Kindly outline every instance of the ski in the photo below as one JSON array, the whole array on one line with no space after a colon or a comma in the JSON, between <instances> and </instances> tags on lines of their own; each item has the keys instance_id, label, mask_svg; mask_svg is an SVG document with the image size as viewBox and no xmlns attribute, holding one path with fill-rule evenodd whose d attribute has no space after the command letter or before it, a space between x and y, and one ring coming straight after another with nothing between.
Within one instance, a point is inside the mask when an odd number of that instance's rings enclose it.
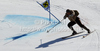
<instances>
[{"instance_id":1,"label":"ski","mask_svg":"<svg viewBox=\"0 0 100 51\"><path fill-rule=\"evenodd\" d=\"M78 33L74 35L70 35L65 37L62 37L62 39L65 39L76 35L79 34L83 33L84 31L80 32L78 32Z\"/></svg>"},{"instance_id":2,"label":"ski","mask_svg":"<svg viewBox=\"0 0 100 51\"><path fill-rule=\"evenodd\" d=\"M83 36L83 38L87 37L87 36L96 31L95 29L94 31L92 31L89 33Z\"/></svg>"}]
</instances>

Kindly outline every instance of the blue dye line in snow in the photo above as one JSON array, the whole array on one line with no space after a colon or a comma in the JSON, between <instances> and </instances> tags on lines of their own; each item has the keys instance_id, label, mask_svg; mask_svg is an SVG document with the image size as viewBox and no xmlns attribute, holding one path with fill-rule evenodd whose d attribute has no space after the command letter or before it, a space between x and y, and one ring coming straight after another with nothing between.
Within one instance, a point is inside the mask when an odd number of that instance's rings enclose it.
<instances>
[{"instance_id":1,"label":"blue dye line in snow","mask_svg":"<svg viewBox=\"0 0 100 51\"><path fill-rule=\"evenodd\" d=\"M7 40L11 39L15 40L26 36L28 37L34 35L39 34L43 32L46 32L44 31L38 31L34 32L28 33L21 35L9 38ZM45 28L43 29L47 30L49 28L53 27L55 25L51 25ZM41 30L43 30L42 28Z\"/></svg>"},{"instance_id":2,"label":"blue dye line in snow","mask_svg":"<svg viewBox=\"0 0 100 51\"><path fill-rule=\"evenodd\" d=\"M4 40L11 40L12 39L12 40L16 40L23 37L26 37L27 36L27 37L33 36L33 35L39 34L46 31L36 31L36 32L26 33L26 34L22 34L23 35L15 36L15 37L8 38ZM47 29L53 27L54 25L51 25L45 28L44 29ZM43 30L43 29L42 29Z\"/></svg>"},{"instance_id":3,"label":"blue dye line in snow","mask_svg":"<svg viewBox=\"0 0 100 51\"><path fill-rule=\"evenodd\" d=\"M7 15L5 18L6 21L12 22L20 25L21 24L23 23L23 25L29 25L27 26L31 25L34 25L34 20L45 20L49 21L49 18L48 18L37 16L24 15ZM32 32L24 34L17 36L5 39L7 40L11 39L15 40L26 36L30 36L39 34L43 32L46 32L44 31L34 31L36 32ZM40 30L46 30L53 27L55 24L53 24L49 25L49 26L42 29ZM56 21L52 19L51 18L51 22L58 22ZM26 22L26 23L25 24L25 22Z\"/></svg>"},{"instance_id":4,"label":"blue dye line in snow","mask_svg":"<svg viewBox=\"0 0 100 51\"><path fill-rule=\"evenodd\" d=\"M17 25L26 26L34 25L36 22L41 20L42 21L47 21L48 23L49 19L49 18L38 16L25 15L8 15L3 19L6 21L17 24ZM52 19L51 18L51 22L58 22L56 21Z\"/></svg>"}]
</instances>

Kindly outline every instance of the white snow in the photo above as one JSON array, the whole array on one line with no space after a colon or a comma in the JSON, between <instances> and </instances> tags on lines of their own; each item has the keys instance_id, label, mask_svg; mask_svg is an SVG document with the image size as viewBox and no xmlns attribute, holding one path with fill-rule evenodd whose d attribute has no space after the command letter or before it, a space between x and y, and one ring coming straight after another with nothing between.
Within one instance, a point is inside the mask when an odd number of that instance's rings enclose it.
<instances>
[{"instance_id":1,"label":"white snow","mask_svg":"<svg viewBox=\"0 0 100 51\"><path fill-rule=\"evenodd\" d=\"M69 21L68 19L65 20L60 24L53 29L48 33L46 31L53 27L56 22L57 22L55 18L52 15L52 24L49 24L48 26L49 20L49 13L42 8L41 6L36 3L36 1L39 1L41 3L45 1L46 0L0 0L0 51L100 51L100 22L99 24L100 16L100 0L50 0L51 4L51 12L60 20L62 20L64 15L66 11L66 9L69 9L78 10L80 14L79 16L81 19L82 23L88 27L91 31L95 30L97 30L85 38L83 40L82 35L87 34L86 30L84 33L65 39L62 39L60 38L66 36L71 35L72 31L67 27L67 25ZM78 32L82 31L80 27L77 25L74 26L74 27L77 32ZM13 41L12 41L12 37L15 40ZM12 42L10 42L11 40ZM8 43L9 42L11 43Z\"/></svg>"}]
</instances>

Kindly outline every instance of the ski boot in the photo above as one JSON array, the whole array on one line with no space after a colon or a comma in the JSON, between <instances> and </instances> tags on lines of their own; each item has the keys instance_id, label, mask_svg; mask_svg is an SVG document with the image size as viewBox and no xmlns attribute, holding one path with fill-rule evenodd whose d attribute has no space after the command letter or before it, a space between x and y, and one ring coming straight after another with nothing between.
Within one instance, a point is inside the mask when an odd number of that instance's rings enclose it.
<instances>
[{"instance_id":1,"label":"ski boot","mask_svg":"<svg viewBox=\"0 0 100 51\"><path fill-rule=\"evenodd\" d=\"M87 29L87 32L90 33L90 31L91 30Z\"/></svg>"},{"instance_id":2,"label":"ski boot","mask_svg":"<svg viewBox=\"0 0 100 51\"><path fill-rule=\"evenodd\" d=\"M75 31L74 30L71 36L76 35L78 33Z\"/></svg>"}]
</instances>

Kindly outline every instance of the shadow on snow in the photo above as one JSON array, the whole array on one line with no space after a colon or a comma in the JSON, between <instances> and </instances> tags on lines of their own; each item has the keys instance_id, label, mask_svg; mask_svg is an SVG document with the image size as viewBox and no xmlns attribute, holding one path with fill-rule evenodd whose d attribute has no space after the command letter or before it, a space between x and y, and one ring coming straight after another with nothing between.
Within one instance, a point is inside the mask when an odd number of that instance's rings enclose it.
<instances>
[{"instance_id":1,"label":"shadow on snow","mask_svg":"<svg viewBox=\"0 0 100 51\"><path fill-rule=\"evenodd\" d=\"M68 40L75 38L82 36L84 35L78 35L79 36L75 36L64 39L60 38L50 41L46 43L42 44L37 47L36 48L36 49L41 48L45 48L52 44L63 41ZM83 34L85 35L87 34Z\"/></svg>"}]
</instances>

